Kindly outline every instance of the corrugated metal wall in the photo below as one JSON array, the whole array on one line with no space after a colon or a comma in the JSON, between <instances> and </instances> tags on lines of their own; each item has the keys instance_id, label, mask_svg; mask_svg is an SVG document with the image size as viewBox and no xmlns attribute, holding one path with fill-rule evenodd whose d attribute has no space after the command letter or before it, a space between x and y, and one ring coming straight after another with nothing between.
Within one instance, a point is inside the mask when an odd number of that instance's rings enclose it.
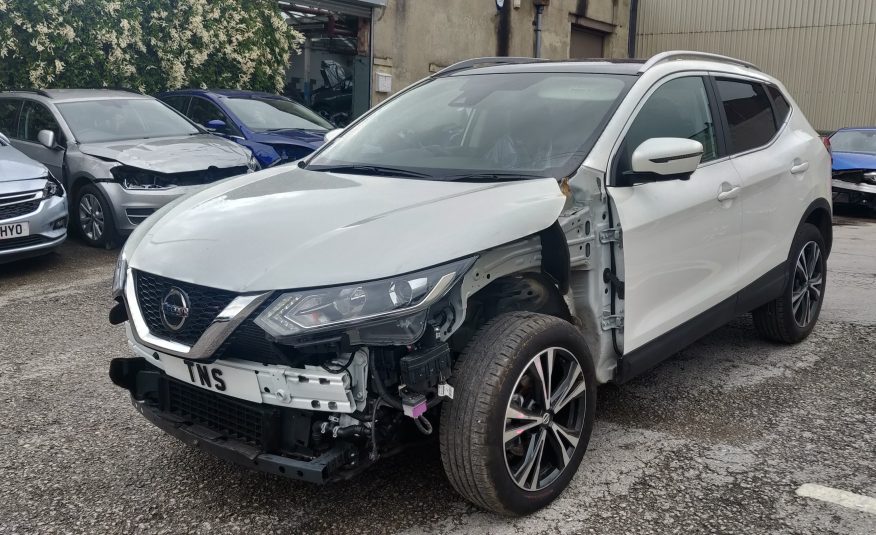
<instances>
[{"instance_id":1,"label":"corrugated metal wall","mask_svg":"<svg viewBox=\"0 0 876 535\"><path fill-rule=\"evenodd\" d=\"M783 82L815 128L825 130L848 126L876 125L876 0L640 0L636 44L638 57L646 57L665 50L681 49L714 52L751 61Z\"/></svg>"}]
</instances>

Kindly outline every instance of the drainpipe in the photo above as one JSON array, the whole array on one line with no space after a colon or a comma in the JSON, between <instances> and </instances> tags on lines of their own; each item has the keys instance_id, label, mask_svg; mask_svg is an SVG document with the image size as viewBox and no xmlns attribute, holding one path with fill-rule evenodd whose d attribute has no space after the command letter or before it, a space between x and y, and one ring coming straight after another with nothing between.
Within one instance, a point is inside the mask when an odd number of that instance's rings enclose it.
<instances>
[{"instance_id":1,"label":"drainpipe","mask_svg":"<svg viewBox=\"0 0 876 535\"><path fill-rule=\"evenodd\" d=\"M636 37L638 13L638 0L631 0L630 5L630 11L628 29L628 58L636 58Z\"/></svg>"},{"instance_id":2,"label":"drainpipe","mask_svg":"<svg viewBox=\"0 0 876 535\"><path fill-rule=\"evenodd\" d=\"M534 55L535 58L541 58L542 33L542 21L545 6L542 4L537 4L536 7L535 28Z\"/></svg>"}]
</instances>

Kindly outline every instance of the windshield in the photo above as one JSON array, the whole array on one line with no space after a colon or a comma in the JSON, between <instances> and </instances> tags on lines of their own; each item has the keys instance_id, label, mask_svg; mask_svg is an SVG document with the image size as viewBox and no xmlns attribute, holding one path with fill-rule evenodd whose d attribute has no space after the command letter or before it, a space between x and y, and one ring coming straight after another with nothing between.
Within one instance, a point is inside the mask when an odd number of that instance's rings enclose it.
<instances>
[{"instance_id":1,"label":"windshield","mask_svg":"<svg viewBox=\"0 0 876 535\"><path fill-rule=\"evenodd\" d=\"M327 170L333 167L357 167L392 168L387 174L444 180L472 178L519 178L564 177L573 174L592 147L613 110L635 78L626 76L572 73L506 73L461 75L438 78L401 95L379 108L316 155L308 164L309 169Z\"/></svg>"},{"instance_id":2,"label":"windshield","mask_svg":"<svg viewBox=\"0 0 876 535\"><path fill-rule=\"evenodd\" d=\"M830 139L831 147L834 152L852 152L876 154L876 130L843 130L835 133Z\"/></svg>"},{"instance_id":3,"label":"windshield","mask_svg":"<svg viewBox=\"0 0 876 535\"><path fill-rule=\"evenodd\" d=\"M230 98L226 100L226 104L237 117L249 128L256 131L263 131L295 129L318 130L322 131L332 129L332 125L316 113L301 105L289 100L274 98Z\"/></svg>"},{"instance_id":4,"label":"windshield","mask_svg":"<svg viewBox=\"0 0 876 535\"><path fill-rule=\"evenodd\" d=\"M177 113L156 99L139 99L116 99L81 101L56 104L58 109L79 142L85 143L191 135L201 133L198 129Z\"/></svg>"}]
</instances>

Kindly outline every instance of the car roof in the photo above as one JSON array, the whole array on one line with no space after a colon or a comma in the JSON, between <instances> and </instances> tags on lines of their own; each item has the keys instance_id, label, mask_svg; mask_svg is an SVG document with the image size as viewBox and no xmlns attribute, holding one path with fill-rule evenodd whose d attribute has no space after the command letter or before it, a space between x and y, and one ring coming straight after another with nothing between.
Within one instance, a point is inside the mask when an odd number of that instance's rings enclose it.
<instances>
[{"instance_id":1,"label":"car roof","mask_svg":"<svg viewBox=\"0 0 876 535\"><path fill-rule=\"evenodd\" d=\"M0 96L39 96L54 103L91 100L124 99L146 99L153 98L134 91L113 89L46 89L42 90L21 90L3 91Z\"/></svg>"},{"instance_id":2,"label":"car roof","mask_svg":"<svg viewBox=\"0 0 876 535\"><path fill-rule=\"evenodd\" d=\"M211 95L234 98L251 98L255 97L264 98L272 98L287 99L287 97L266 92L232 89L206 89L193 88L189 89L185 89L162 92L158 97L190 95Z\"/></svg>"},{"instance_id":3,"label":"car roof","mask_svg":"<svg viewBox=\"0 0 876 535\"><path fill-rule=\"evenodd\" d=\"M845 131L876 131L876 126L870 126L868 127L845 127L837 129L834 133Z\"/></svg>"},{"instance_id":4,"label":"car roof","mask_svg":"<svg viewBox=\"0 0 876 535\"><path fill-rule=\"evenodd\" d=\"M478 65L463 69L450 71L446 74L450 76L457 75L513 73L529 72L534 73L583 73L606 74L637 75L645 60L637 59L576 59L551 61L532 59L524 63L501 63ZM448 70L454 69L452 65Z\"/></svg>"}]
</instances>

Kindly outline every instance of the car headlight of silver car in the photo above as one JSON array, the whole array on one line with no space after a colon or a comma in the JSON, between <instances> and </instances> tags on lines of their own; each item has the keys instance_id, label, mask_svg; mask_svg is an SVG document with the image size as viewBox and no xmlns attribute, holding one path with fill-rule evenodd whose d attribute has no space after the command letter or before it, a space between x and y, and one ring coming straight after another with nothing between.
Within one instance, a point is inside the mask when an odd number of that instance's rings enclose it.
<instances>
[{"instance_id":1,"label":"car headlight of silver car","mask_svg":"<svg viewBox=\"0 0 876 535\"><path fill-rule=\"evenodd\" d=\"M62 197L64 196L64 191L63 187L59 181L49 172L46 177L46 184L43 189L43 199L47 199L53 196Z\"/></svg>"},{"instance_id":2,"label":"car headlight of silver car","mask_svg":"<svg viewBox=\"0 0 876 535\"><path fill-rule=\"evenodd\" d=\"M261 169L261 167L255 155L251 153L247 162L248 172L253 172L257 171Z\"/></svg>"},{"instance_id":3,"label":"car headlight of silver car","mask_svg":"<svg viewBox=\"0 0 876 535\"><path fill-rule=\"evenodd\" d=\"M416 272L375 281L284 293L280 296L255 319L256 324L276 338L296 337L310 333L380 324L387 324L379 336L390 342L398 342L423 333L420 324L425 325L425 314L429 306L443 298L472 265L476 258L472 257ZM404 321L415 316L420 316L414 325ZM405 332L393 333L398 328Z\"/></svg>"},{"instance_id":4,"label":"car headlight of silver car","mask_svg":"<svg viewBox=\"0 0 876 535\"><path fill-rule=\"evenodd\" d=\"M128 263L124 250L119 254L114 272L112 286L112 294L113 298L123 295Z\"/></svg>"}]
</instances>

